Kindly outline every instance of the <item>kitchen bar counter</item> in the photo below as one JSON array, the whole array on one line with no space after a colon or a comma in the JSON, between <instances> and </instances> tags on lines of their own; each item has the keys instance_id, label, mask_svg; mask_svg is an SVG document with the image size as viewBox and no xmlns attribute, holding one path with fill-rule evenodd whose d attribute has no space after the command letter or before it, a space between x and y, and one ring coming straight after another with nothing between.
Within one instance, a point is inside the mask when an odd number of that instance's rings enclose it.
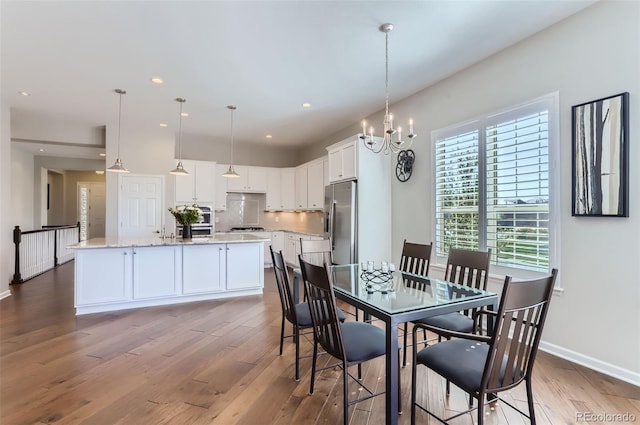
<instances>
[{"instance_id":1,"label":"kitchen bar counter","mask_svg":"<svg viewBox=\"0 0 640 425\"><path fill-rule=\"evenodd\" d=\"M67 247L71 249L113 248L132 247L169 246L192 245L244 243L267 242L270 240L268 239L244 233L232 232L228 233L217 233L208 238L199 237L188 240L184 240L180 238L164 238L159 237L145 238L129 238L125 239L113 238L96 238L83 241Z\"/></svg>"},{"instance_id":2,"label":"kitchen bar counter","mask_svg":"<svg viewBox=\"0 0 640 425\"><path fill-rule=\"evenodd\" d=\"M195 238L188 240L165 238L111 239L100 238L92 239L68 246L75 251L75 306L77 315L118 310L231 297L262 294L264 282L264 245L268 238L239 233L235 234L217 234L210 238Z\"/></svg>"}]
</instances>

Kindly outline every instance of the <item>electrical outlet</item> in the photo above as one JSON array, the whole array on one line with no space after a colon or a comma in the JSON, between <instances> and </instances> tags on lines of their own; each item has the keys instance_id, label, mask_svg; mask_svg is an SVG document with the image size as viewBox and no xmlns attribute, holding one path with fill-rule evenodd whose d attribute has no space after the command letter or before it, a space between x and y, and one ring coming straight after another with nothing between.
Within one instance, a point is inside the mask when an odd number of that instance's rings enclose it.
<instances>
[{"instance_id":1,"label":"electrical outlet","mask_svg":"<svg viewBox=\"0 0 640 425\"><path fill-rule=\"evenodd\" d=\"M279 218L277 215L275 218L275 222L279 222Z\"/></svg>"},{"instance_id":2,"label":"electrical outlet","mask_svg":"<svg viewBox=\"0 0 640 425\"><path fill-rule=\"evenodd\" d=\"M215 223L219 223L219 217L216 216L215 219Z\"/></svg>"}]
</instances>

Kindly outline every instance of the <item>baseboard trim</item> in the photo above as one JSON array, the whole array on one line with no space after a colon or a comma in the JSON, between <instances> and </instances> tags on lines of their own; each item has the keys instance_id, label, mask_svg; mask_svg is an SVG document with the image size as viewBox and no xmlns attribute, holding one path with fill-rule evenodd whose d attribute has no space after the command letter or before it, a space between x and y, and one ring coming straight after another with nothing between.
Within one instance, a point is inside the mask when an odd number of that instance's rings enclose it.
<instances>
[{"instance_id":1,"label":"baseboard trim","mask_svg":"<svg viewBox=\"0 0 640 425\"><path fill-rule=\"evenodd\" d=\"M581 365L617 379L624 381L636 386L640 387L640 373L634 372L602 361L585 355L547 342L541 341L539 347L540 350L572 362Z\"/></svg>"},{"instance_id":2,"label":"baseboard trim","mask_svg":"<svg viewBox=\"0 0 640 425\"><path fill-rule=\"evenodd\" d=\"M3 291L5 292L0 293L0 300L1 300L10 296L11 296L11 291L9 290Z\"/></svg>"}]
</instances>

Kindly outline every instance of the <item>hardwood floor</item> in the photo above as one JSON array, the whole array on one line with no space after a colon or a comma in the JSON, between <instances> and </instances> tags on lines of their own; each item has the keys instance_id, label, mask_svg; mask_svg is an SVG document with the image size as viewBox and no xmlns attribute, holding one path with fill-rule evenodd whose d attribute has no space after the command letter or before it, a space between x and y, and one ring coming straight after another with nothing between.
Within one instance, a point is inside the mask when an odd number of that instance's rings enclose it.
<instances>
[{"instance_id":1,"label":"hardwood floor","mask_svg":"<svg viewBox=\"0 0 640 425\"><path fill-rule=\"evenodd\" d=\"M97 425L128 424L342 424L342 383L339 370L327 370L318 377L314 395L308 395L310 359L301 360L301 382L294 381L294 345L288 340L282 357L278 354L280 310L272 269L265 270L265 294L258 296L96 314L75 317L73 306L73 266L71 262L12 289L14 295L0 302L0 423L7 425L52 423ZM640 389L541 352L536 363L534 387L538 424L579 424L578 412L636 415L634 420L640 423ZM423 373L418 397L441 413L466 409L466 395L453 387L449 399L444 394L444 382L436 375ZM384 397L379 397L350 408L350 424L384 424ZM499 402L497 407L485 417L488 424L529 424L528 420ZM384 387L384 361L379 359L364 365L364 379L367 386ZM402 371L402 387L405 413L400 417L400 424L409 424L410 371L408 367ZM523 385L504 396L520 407L527 409ZM475 424L473 415L465 415L452 423ZM418 422L423 424L436 423L419 411ZM359 386L353 383L348 387L352 397L358 393ZM303 353L310 353L311 345L302 341ZM331 364L326 355L319 364Z\"/></svg>"}]
</instances>

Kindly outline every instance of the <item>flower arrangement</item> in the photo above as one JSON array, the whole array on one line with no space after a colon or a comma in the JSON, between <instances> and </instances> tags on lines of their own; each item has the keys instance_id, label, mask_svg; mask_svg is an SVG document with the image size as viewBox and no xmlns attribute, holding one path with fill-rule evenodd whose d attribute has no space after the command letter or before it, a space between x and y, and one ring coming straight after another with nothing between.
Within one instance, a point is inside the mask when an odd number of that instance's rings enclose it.
<instances>
[{"instance_id":1,"label":"flower arrangement","mask_svg":"<svg viewBox=\"0 0 640 425\"><path fill-rule=\"evenodd\" d=\"M197 222L200 217L202 216L202 212L199 207L195 204L189 206L185 205L174 208L170 208L168 209L175 219L180 225L191 225Z\"/></svg>"}]
</instances>

